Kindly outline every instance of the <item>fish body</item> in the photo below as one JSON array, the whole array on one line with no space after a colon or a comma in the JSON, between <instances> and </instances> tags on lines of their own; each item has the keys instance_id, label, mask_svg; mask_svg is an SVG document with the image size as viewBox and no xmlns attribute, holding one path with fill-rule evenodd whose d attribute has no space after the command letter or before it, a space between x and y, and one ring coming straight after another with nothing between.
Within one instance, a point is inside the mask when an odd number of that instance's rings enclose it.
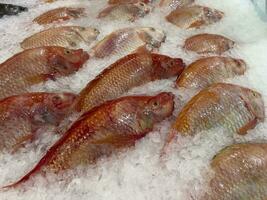
<instances>
[{"instance_id":1,"label":"fish body","mask_svg":"<svg viewBox=\"0 0 267 200\"><path fill-rule=\"evenodd\" d=\"M121 56L131 53L140 49L152 50L154 48L159 48L161 44L165 39L165 34L163 31L150 27L137 27L135 28L128 28L120 29L108 35L104 39L97 43L95 47L93 47L93 55L98 58L102 58L117 55Z\"/></svg>"},{"instance_id":2,"label":"fish body","mask_svg":"<svg viewBox=\"0 0 267 200\"><path fill-rule=\"evenodd\" d=\"M120 4L131 3L135 3L142 2L147 4L148 3L152 2L154 0L109 0L108 3L109 4Z\"/></svg>"},{"instance_id":3,"label":"fish body","mask_svg":"<svg viewBox=\"0 0 267 200\"><path fill-rule=\"evenodd\" d=\"M38 130L50 126L57 127L62 120L72 111L74 104L75 99L76 101L76 95L69 93L27 93L22 95L12 96L4 99L0 101L0 151L5 150L9 152L14 152L25 143L35 139Z\"/></svg>"},{"instance_id":4,"label":"fish body","mask_svg":"<svg viewBox=\"0 0 267 200\"><path fill-rule=\"evenodd\" d=\"M214 172L213 177L210 182L209 190L203 200L238 200L242 199L247 200L265 200L267 196L267 143L242 143L232 145L220 151L214 158L211 163L211 167Z\"/></svg>"},{"instance_id":5,"label":"fish body","mask_svg":"<svg viewBox=\"0 0 267 200\"><path fill-rule=\"evenodd\" d=\"M83 8L78 8L64 7L60 7L46 12L34 19L33 22L35 22L41 25L46 24L48 24L59 21L64 21L72 19L76 19L81 17L84 16L85 12L84 14L85 9Z\"/></svg>"},{"instance_id":6,"label":"fish body","mask_svg":"<svg viewBox=\"0 0 267 200\"><path fill-rule=\"evenodd\" d=\"M67 48L78 48L82 44L90 45L97 37L99 33L100 32L96 29L90 27L70 26L61 26L63 27L50 28L46 30L36 33L33 35L23 40L20 44L20 46L24 49L46 46L61 46Z\"/></svg>"},{"instance_id":7,"label":"fish body","mask_svg":"<svg viewBox=\"0 0 267 200\"><path fill-rule=\"evenodd\" d=\"M146 53L145 54L139 53L135 53L124 57L113 64L99 74L94 80L90 81L84 89L80 93L79 99L77 105L77 109L84 112L89 110L98 105L108 100L114 99L120 96L132 88L158 79L163 79L178 75L182 72L184 68L184 64L182 60L178 58L171 58L167 56L163 55Z\"/></svg>"},{"instance_id":8,"label":"fish body","mask_svg":"<svg viewBox=\"0 0 267 200\"><path fill-rule=\"evenodd\" d=\"M87 53L80 49L78 50L72 50L61 47L41 47L39 48L29 49L17 54L10 58L0 65L0 99L10 96L19 94L24 93L33 85L43 82L50 79L54 80L56 78L66 76L72 74L80 69L84 63L88 60L89 56Z\"/></svg>"},{"instance_id":9,"label":"fish body","mask_svg":"<svg viewBox=\"0 0 267 200\"><path fill-rule=\"evenodd\" d=\"M17 15L19 13L28 11L28 8L21 6L9 4L0 3L0 18L4 16L5 15Z\"/></svg>"},{"instance_id":10,"label":"fish body","mask_svg":"<svg viewBox=\"0 0 267 200\"><path fill-rule=\"evenodd\" d=\"M244 61L240 59L235 59L228 57L221 57L216 56L210 57L202 58L196 61L189 65L177 79L176 84L177 87L182 87L190 89L203 89L211 85L211 84L220 82L226 80L224 79L232 78L239 75L243 75L246 70L246 65Z\"/></svg>"},{"instance_id":11,"label":"fish body","mask_svg":"<svg viewBox=\"0 0 267 200\"><path fill-rule=\"evenodd\" d=\"M201 132L216 128L222 128L232 133L237 133L241 135L246 134L248 130L253 129L257 124L265 119L265 114L264 103L261 94L250 89L235 85L223 83L216 83L201 91L186 104L178 115L173 125L166 142L164 149L174 139L175 135L188 136L193 136Z\"/></svg>"},{"instance_id":12,"label":"fish body","mask_svg":"<svg viewBox=\"0 0 267 200\"><path fill-rule=\"evenodd\" d=\"M106 8L99 13L98 18L103 18L111 20L123 20L134 21L140 17L143 17L150 12L151 8L151 7L142 2L139 2L135 3L127 3L111 5Z\"/></svg>"},{"instance_id":13,"label":"fish body","mask_svg":"<svg viewBox=\"0 0 267 200\"><path fill-rule=\"evenodd\" d=\"M173 24L180 28L186 29L193 28L200 28L200 27L209 25L215 23L219 21L223 18L224 14L224 13L218 10L207 7L206 7L195 5L195 6L179 8L179 7L174 10L166 17L167 21L168 21Z\"/></svg>"},{"instance_id":14,"label":"fish body","mask_svg":"<svg viewBox=\"0 0 267 200\"><path fill-rule=\"evenodd\" d=\"M195 0L161 0L159 5L162 6L168 6L172 8L173 9L184 7L188 6L194 3Z\"/></svg>"},{"instance_id":15,"label":"fish body","mask_svg":"<svg viewBox=\"0 0 267 200\"><path fill-rule=\"evenodd\" d=\"M193 51L199 54L205 54L210 53L217 54L221 54L230 49L234 47L235 42L223 36L214 34L199 34L189 38L185 41L184 48L185 49L191 51Z\"/></svg>"},{"instance_id":16,"label":"fish body","mask_svg":"<svg viewBox=\"0 0 267 200\"><path fill-rule=\"evenodd\" d=\"M96 107L83 115L80 119L75 122L59 141L50 148L33 170L16 183L8 187L13 187L26 180L34 174L42 172L51 172L56 173L68 169L72 169L80 165L88 165L96 162L98 158L109 155L114 152L118 151L119 149L134 145L136 141L143 137L152 130L154 125L171 115L174 108L173 93L161 93L155 96L133 96L123 97L106 103Z\"/></svg>"}]
</instances>

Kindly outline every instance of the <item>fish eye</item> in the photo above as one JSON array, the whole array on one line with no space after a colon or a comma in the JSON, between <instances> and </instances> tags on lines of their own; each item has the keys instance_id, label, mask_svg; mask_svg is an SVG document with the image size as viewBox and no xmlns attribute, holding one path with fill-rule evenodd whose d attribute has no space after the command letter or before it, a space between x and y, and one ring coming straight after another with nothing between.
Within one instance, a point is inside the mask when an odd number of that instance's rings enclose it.
<instances>
[{"instance_id":1,"label":"fish eye","mask_svg":"<svg viewBox=\"0 0 267 200\"><path fill-rule=\"evenodd\" d=\"M155 30L156 32L155 28L154 29L153 27L149 29L154 32Z\"/></svg>"},{"instance_id":2,"label":"fish eye","mask_svg":"<svg viewBox=\"0 0 267 200\"><path fill-rule=\"evenodd\" d=\"M256 92L254 92L252 93L254 97L258 97L257 96Z\"/></svg>"},{"instance_id":3,"label":"fish eye","mask_svg":"<svg viewBox=\"0 0 267 200\"><path fill-rule=\"evenodd\" d=\"M153 109L157 109L159 106L161 104L157 101L153 101L152 106Z\"/></svg>"},{"instance_id":4,"label":"fish eye","mask_svg":"<svg viewBox=\"0 0 267 200\"><path fill-rule=\"evenodd\" d=\"M141 6L143 6L144 8L145 4L141 2L140 5Z\"/></svg>"},{"instance_id":5,"label":"fish eye","mask_svg":"<svg viewBox=\"0 0 267 200\"><path fill-rule=\"evenodd\" d=\"M57 96L53 96L52 99L52 103L56 106L60 105L61 103L62 105L62 101L61 97Z\"/></svg>"},{"instance_id":6,"label":"fish eye","mask_svg":"<svg viewBox=\"0 0 267 200\"><path fill-rule=\"evenodd\" d=\"M69 54L71 53L71 50L67 49L66 49L64 53L68 55Z\"/></svg>"},{"instance_id":7,"label":"fish eye","mask_svg":"<svg viewBox=\"0 0 267 200\"><path fill-rule=\"evenodd\" d=\"M85 31L87 29L84 27L80 27L81 32L82 31Z\"/></svg>"}]
</instances>

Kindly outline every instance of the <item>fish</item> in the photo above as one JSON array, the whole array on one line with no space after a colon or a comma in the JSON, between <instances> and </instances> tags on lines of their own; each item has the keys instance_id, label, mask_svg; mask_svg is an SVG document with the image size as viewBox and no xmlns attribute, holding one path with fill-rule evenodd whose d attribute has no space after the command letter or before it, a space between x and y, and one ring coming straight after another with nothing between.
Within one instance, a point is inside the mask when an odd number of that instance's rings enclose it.
<instances>
[{"instance_id":1,"label":"fish","mask_svg":"<svg viewBox=\"0 0 267 200\"><path fill-rule=\"evenodd\" d=\"M267 195L267 143L239 143L227 147L221 150L212 160L210 164L213 174L212 178L209 182L208 189L210 191L206 191L205 198L200 199L207 200L237 200L241 199L248 200L262 200L266 199Z\"/></svg>"},{"instance_id":2,"label":"fish","mask_svg":"<svg viewBox=\"0 0 267 200\"><path fill-rule=\"evenodd\" d=\"M118 97L129 90L134 87L139 86L154 80L162 79L166 79L170 77L179 75L183 70L185 66L181 58L173 58L163 55L158 54L142 53L133 53L122 58L117 61L104 70L93 80L89 82L86 86L79 94L77 102L77 111L83 112L87 111L100 104L108 100L114 99Z\"/></svg>"},{"instance_id":3,"label":"fish","mask_svg":"<svg viewBox=\"0 0 267 200\"><path fill-rule=\"evenodd\" d=\"M98 15L98 18L103 19L101 18L112 20L124 20L133 22L139 18L141 18L148 14L151 11L152 7L142 2L138 2L136 3L127 3L111 5L102 10Z\"/></svg>"},{"instance_id":4,"label":"fish","mask_svg":"<svg viewBox=\"0 0 267 200\"><path fill-rule=\"evenodd\" d=\"M46 153L32 170L17 182L11 185L4 187L6 188L15 187L28 180L28 179L36 174L45 173L54 173L56 174L65 170L74 169L78 166L85 166L96 163L98 159L119 151L120 149L132 146L139 140L147 135L151 131L152 131L155 124L160 122L168 117L172 114L174 107L174 95L171 93L164 92L154 96L128 96L107 102L83 114L70 128Z\"/></svg>"},{"instance_id":5,"label":"fish","mask_svg":"<svg viewBox=\"0 0 267 200\"><path fill-rule=\"evenodd\" d=\"M201 34L195 35L185 40L184 49L189 50L187 51L192 51L199 54L205 54L210 53L217 54L221 54L233 48L235 44L235 42L221 35L214 34L210 34L204 33L205 34Z\"/></svg>"},{"instance_id":6,"label":"fish","mask_svg":"<svg viewBox=\"0 0 267 200\"><path fill-rule=\"evenodd\" d=\"M6 151L14 153L26 143L32 141L38 137L38 131L43 128L50 126L56 128L64 118L69 115L74 107L74 103L76 99L76 95L71 93L42 93L27 93L19 95L8 97L0 101L0 152Z\"/></svg>"},{"instance_id":7,"label":"fish","mask_svg":"<svg viewBox=\"0 0 267 200\"><path fill-rule=\"evenodd\" d=\"M61 7L51 10L50 10L42 14L34 19L33 22L35 22L41 25L48 24L59 21L65 21L67 20L81 18L79 17L85 16L85 9L83 8L62 7Z\"/></svg>"},{"instance_id":8,"label":"fish","mask_svg":"<svg viewBox=\"0 0 267 200\"><path fill-rule=\"evenodd\" d=\"M238 85L223 83L216 83L202 90L189 101L181 110L171 128L163 149L163 153L167 151L165 150L177 134L183 137L196 135L196 134L216 128L221 128L231 133L236 133L240 135L246 135L248 130L255 128L257 124L264 121L265 117L265 111L263 99L261 94L253 90Z\"/></svg>"},{"instance_id":9,"label":"fish","mask_svg":"<svg viewBox=\"0 0 267 200\"><path fill-rule=\"evenodd\" d=\"M176 80L176 87L183 87L189 89L203 89L211 85L211 84L221 82L229 78L233 78L236 76L244 75L247 68L245 61L241 59L236 59L229 57L224 57L214 56L210 57L202 58L190 64Z\"/></svg>"},{"instance_id":10,"label":"fish","mask_svg":"<svg viewBox=\"0 0 267 200\"><path fill-rule=\"evenodd\" d=\"M215 23L219 21L223 18L224 14L224 13L218 10L207 7L197 5L193 6L180 8L179 7L174 10L167 16L166 15L166 20L171 23L182 29L197 28L201 28L199 27L210 25Z\"/></svg>"},{"instance_id":11,"label":"fish","mask_svg":"<svg viewBox=\"0 0 267 200\"><path fill-rule=\"evenodd\" d=\"M46 46L59 46L67 48L79 48L79 46L83 44L88 45L89 45L96 39L99 34L99 32L97 29L89 27L73 26L61 26L63 27L50 28L40 32L36 33L29 37L23 40L20 44L21 48L26 49L39 47Z\"/></svg>"},{"instance_id":12,"label":"fish","mask_svg":"<svg viewBox=\"0 0 267 200\"><path fill-rule=\"evenodd\" d=\"M28 10L28 8L26 7L10 4L0 3L0 18L1 18L6 15L16 15L22 12L27 12Z\"/></svg>"},{"instance_id":13,"label":"fish","mask_svg":"<svg viewBox=\"0 0 267 200\"><path fill-rule=\"evenodd\" d=\"M131 3L135 3L142 2L148 4L146 3L150 3L154 0L109 0L108 3L109 4L118 4Z\"/></svg>"},{"instance_id":14,"label":"fish","mask_svg":"<svg viewBox=\"0 0 267 200\"><path fill-rule=\"evenodd\" d=\"M168 6L173 9L185 7L190 5L194 3L196 1L194 0L161 0L159 4L159 6Z\"/></svg>"},{"instance_id":15,"label":"fish","mask_svg":"<svg viewBox=\"0 0 267 200\"><path fill-rule=\"evenodd\" d=\"M151 51L156 48L160 47L162 42L164 42L166 37L164 32L162 30L156 29L152 27L136 27L134 28L128 28L120 29L108 35L94 46L91 53L92 57L101 58L115 56L115 55L120 56L126 55L132 53L141 49L145 49Z\"/></svg>"},{"instance_id":16,"label":"fish","mask_svg":"<svg viewBox=\"0 0 267 200\"><path fill-rule=\"evenodd\" d=\"M42 82L49 80L54 80L57 78L70 75L79 70L83 65L89 58L88 53L84 52L82 49L76 50L67 49L62 47L51 46L49 47L40 47L32 49L25 50L13 56L0 65L0 100L9 96L16 95L28 92L29 87Z\"/></svg>"}]
</instances>

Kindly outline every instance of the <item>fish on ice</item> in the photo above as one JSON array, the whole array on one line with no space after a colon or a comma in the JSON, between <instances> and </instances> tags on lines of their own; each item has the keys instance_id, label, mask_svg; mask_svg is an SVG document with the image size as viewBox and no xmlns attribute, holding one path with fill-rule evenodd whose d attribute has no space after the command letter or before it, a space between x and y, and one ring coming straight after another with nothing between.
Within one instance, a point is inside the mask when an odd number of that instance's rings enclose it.
<instances>
[{"instance_id":1,"label":"fish on ice","mask_svg":"<svg viewBox=\"0 0 267 200\"><path fill-rule=\"evenodd\" d=\"M147 53L136 53L128 55L120 59L101 72L94 80L90 81L87 85L79 94L77 106L77 110L83 112L87 111L100 104L108 100L114 99L120 96L134 87L142 85L151 81L162 79L166 79L181 74L185 66L181 58L172 58L168 56L146 52Z\"/></svg>"},{"instance_id":2,"label":"fish on ice","mask_svg":"<svg viewBox=\"0 0 267 200\"><path fill-rule=\"evenodd\" d=\"M67 48L80 48L81 45L89 45L96 39L100 32L96 29L91 27L71 26L60 26L62 27L50 28L45 30L34 34L31 36L23 40L20 44L20 46L24 49L34 48L38 47L47 46L59 46Z\"/></svg>"},{"instance_id":3,"label":"fish on ice","mask_svg":"<svg viewBox=\"0 0 267 200\"><path fill-rule=\"evenodd\" d=\"M108 35L94 46L92 50L91 54L97 58L101 58L113 56L117 55L118 56L123 56L132 53L141 49L146 50L152 51L152 50L160 47L162 42L164 42L166 37L164 32L162 30L151 27L136 27L134 28L128 28L120 29Z\"/></svg>"},{"instance_id":4,"label":"fish on ice","mask_svg":"<svg viewBox=\"0 0 267 200\"><path fill-rule=\"evenodd\" d=\"M182 29L197 28L201 28L199 27L210 25L215 23L219 21L223 18L224 14L224 13L218 10L207 7L196 5L192 5L194 6L187 7L177 8L171 12L167 17L166 15L166 20L171 23Z\"/></svg>"},{"instance_id":5,"label":"fish on ice","mask_svg":"<svg viewBox=\"0 0 267 200\"><path fill-rule=\"evenodd\" d=\"M147 135L151 131L156 123L160 122L168 117L172 114L174 107L174 94L164 92L154 96L128 96L107 102L93 109L81 116L71 127L47 152L35 167L27 174L14 184L4 187L6 188L15 187L26 181L30 178L39 173L57 173L64 170L77 168L77 166L94 164L99 158L118 152L120 149L132 146L139 140Z\"/></svg>"},{"instance_id":6,"label":"fish on ice","mask_svg":"<svg viewBox=\"0 0 267 200\"><path fill-rule=\"evenodd\" d=\"M83 65L89 58L89 55L81 49L77 50L73 50L55 46L48 47L42 47L25 50L13 56L0 65L0 99L6 98L6 97L19 94L26 93L30 87L36 84L44 82L48 80L54 80L59 77L67 76L74 73L80 69Z\"/></svg>"},{"instance_id":7,"label":"fish on ice","mask_svg":"<svg viewBox=\"0 0 267 200\"><path fill-rule=\"evenodd\" d=\"M37 138L40 133L39 131L44 132L47 127L51 128L56 128L64 118L68 116L73 110L75 101L76 99L76 95L71 93L27 93L19 95L8 97L0 101L0 152L6 151L12 153L13 153L25 144L32 141Z\"/></svg>"}]
</instances>

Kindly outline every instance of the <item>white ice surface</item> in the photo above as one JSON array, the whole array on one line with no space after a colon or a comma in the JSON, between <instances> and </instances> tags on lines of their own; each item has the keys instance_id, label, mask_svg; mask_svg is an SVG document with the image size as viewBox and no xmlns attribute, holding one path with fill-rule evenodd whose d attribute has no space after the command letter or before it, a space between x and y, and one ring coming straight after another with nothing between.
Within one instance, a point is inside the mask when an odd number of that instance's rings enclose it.
<instances>
[{"instance_id":1,"label":"white ice surface","mask_svg":"<svg viewBox=\"0 0 267 200\"><path fill-rule=\"evenodd\" d=\"M173 149L163 161L159 159L159 154L170 126L175 117L172 118L156 126L154 131L149 134L135 146L109 158L103 159L95 166L90 166L85 169L79 169L63 174L64 180L53 180L53 176L49 182L45 178L38 176L27 182L23 188L19 189L0 192L0 200L76 200L145 200L185 200L192 196L197 198L201 187L207 178L207 174L210 160L220 149L235 142L244 141L261 141L267 139L267 122L260 124L245 137L223 133L220 129L188 139L182 139ZM24 38L45 28L32 23L31 20L43 12L63 5L82 6L87 8L88 17L63 23L69 25L76 25L93 26L99 29L101 33L98 40L117 29L129 26L150 26L163 29L167 35L166 41L160 49L160 53L183 58L187 64L199 57L192 53L183 51L181 47L185 38L197 33L204 32L222 34L232 39L237 43L234 49L224 54L230 56L244 59L248 64L249 68L245 76L228 81L252 88L262 93L267 106L267 24L261 21L249 0L198 0L197 3L222 10L225 14L224 19L219 23L197 30L182 30L165 21L164 17L169 10L156 8L151 14L133 24L115 21L102 21L94 19L98 11L104 7L106 1L102 0L70 0L60 1L50 4L41 3L41 0L0 0L2 2L29 6L29 12L22 13L18 16L10 16L0 19L0 63L21 50L19 44ZM38 141L38 148L33 148L33 144L14 155L0 154L0 186L13 182L30 170L39 159L47 147L57 139L50 132ZM43 85L34 88L34 90L53 91L67 91L78 92L101 71L117 59L113 58L100 61L89 60L83 69L73 76L61 79L56 82L51 81ZM181 107L195 92L191 91L177 90L173 88L173 79L154 82L134 89L128 94L154 94L161 91L172 91L177 95L175 116Z\"/></svg>"}]
</instances>

